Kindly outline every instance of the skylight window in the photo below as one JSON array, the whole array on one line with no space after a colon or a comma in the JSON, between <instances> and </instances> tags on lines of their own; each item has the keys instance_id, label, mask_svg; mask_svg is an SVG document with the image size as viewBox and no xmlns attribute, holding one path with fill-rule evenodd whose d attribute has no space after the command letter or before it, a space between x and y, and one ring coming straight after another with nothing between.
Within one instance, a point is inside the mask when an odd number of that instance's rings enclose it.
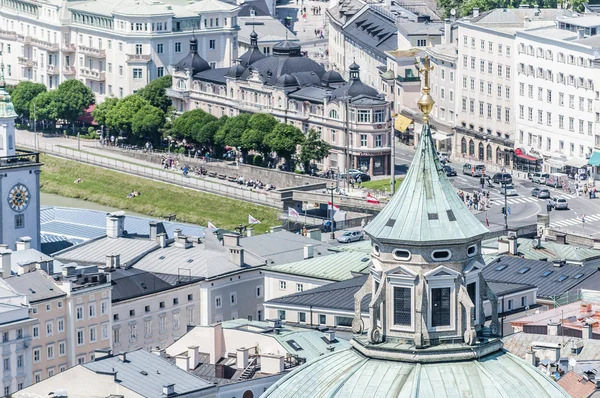
<instances>
[{"instance_id":1,"label":"skylight window","mask_svg":"<svg viewBox=\"0 0 600 398\"><path fill-rule=\"evenodd\" d=\"M524 274L530 270L530 268L529 267L525 267L521 269L517 272L520 274Z\"/></svg>"},{"instance_id":2,"label":"skylight window","mask_svg":"<svg viewBox=\"0 0 600 398\"><path fill-rule=\"evenodd\" d=\"M507 265L500 265L494 269L497 271L501 271L505 269L506 267L507 269Z\"/></svg>"},{"instance_id":3,"label":"skylight window","mask_svg":"<svg viewBox=\"0 0 600 398\"><path fill-rule=\"evenodd\" d=\"M303 350L301 346L294 340L287 340L289 341L285 341L296 351L298 351Z\"/></svg>"},{"instance_id":4,"label":"skylight window","mask_svg":"<svg viewBox=\"0 0 600 398\"><path fill-rule=\"evenodd\" d=\"M568 277L564 275L562 275L558 277L556 281L559 282L561 282L567 279Z\"/></svg>"},{"instance_id":5,"label":"skylight window","mask_svg":"<svg viewBox=\"0 0 600 398\"><path fill-rule=\"evenodd\" d=\"M546 277L553 273L553 271L545 271L542 275L542 277Z\"/></svg>"},{"instance_id":6,"label":"skylight window","mask_svg":"<svg viewBox=\"0 0 600 398\"><path fill-rule=\"evenodd\" d=\"M576 274L574 277L574 279L579 279L583 276L585 275L582 273L578 273L580 274Z\"/></svg>"}]
</instances>

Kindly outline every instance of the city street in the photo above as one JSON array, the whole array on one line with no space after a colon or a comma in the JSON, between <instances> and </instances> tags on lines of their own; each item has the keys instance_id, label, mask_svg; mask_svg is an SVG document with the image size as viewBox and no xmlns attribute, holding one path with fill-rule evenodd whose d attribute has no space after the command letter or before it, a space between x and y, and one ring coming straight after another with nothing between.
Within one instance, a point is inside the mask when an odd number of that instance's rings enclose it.
<instances>
[{"instance_id":1,"label":"city street","mask_svg":"<svg viewBox=\"0 0 600 398\"><path fill-rule=\"evenodd\" d=\"M537 222L537 214L546 214L546 207L547 199L538 199L530 194L533 187L547 188L551 193L551 197L557 196L567 199L569 206L569 210L555 210L550 212L550 222L552 227L559 230L569 231L592 236L600 235L600 197L591 200L586 197L567 194L561 190L539 185L527 180L521 180L513 179L514 186L517 191L518 196L510 196L506 198L506 204L509 209L508 222L509 228L532 224ZM485 211L472 211L484 224L487 216L490 230L503 230L505 225L504 216L500 210L504 206L504 197L500 192L500 184L495 184L490 188L484 188L490 192L491 206ZM461 191L471 194L477 189L481 188L480 179L462 174L462 163L448 163L457 171L457 176L449 177L457 191ZM414 149L401 144L396 143L396 174L401 175L405 174L414 155ZM582 222L582 215L585 215L585 222Z\"/></svg>"}]
</instances>

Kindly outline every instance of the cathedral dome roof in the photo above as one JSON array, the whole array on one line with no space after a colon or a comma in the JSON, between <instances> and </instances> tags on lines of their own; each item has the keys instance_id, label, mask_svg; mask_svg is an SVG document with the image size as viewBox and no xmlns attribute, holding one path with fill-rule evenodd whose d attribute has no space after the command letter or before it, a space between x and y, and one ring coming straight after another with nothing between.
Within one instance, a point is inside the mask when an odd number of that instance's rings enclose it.
<instances>
[{"instance_id":1,"label":"cathedral dome roof","mask_svg":"<svg viewBox=\"0 0 600 398\"><path fill-rule=\"evenodd\" d=\"M192 69L192 75L200 72L211 69L210 65L198 54L198 40L193 36L190 40L190 51L187 56L182 59L176 66L176 70L181 71Z\"/></svg>"}]
</instances>

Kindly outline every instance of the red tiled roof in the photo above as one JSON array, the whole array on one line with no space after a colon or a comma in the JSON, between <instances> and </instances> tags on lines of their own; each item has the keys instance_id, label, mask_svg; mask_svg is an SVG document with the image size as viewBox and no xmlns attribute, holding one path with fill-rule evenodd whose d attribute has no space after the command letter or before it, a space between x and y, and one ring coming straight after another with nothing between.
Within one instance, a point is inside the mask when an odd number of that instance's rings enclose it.
<instances>
[{"instance_id":1,"label":"red tiled roof","mask_svg":"<svg viewBox=\"0 0 600 398\"><path fill-rule=\"evenodd\" d=\"M97 122L95 122L92 115L91 114L94 109L95 109L96 105L94 104L93 104L85 110L83 114L78 118L78 121L82 122L89 125L97 125Z\"/></svg>"},{"instance_id":2,"label":"red tiled roof","mask_svg":"<svg viewBox=\"0 0 600 398\"><path fill-rule=\"evenodd\" d=\"M596 387L595 383L586 380L581 376L571 371L560 378L557 383L573 398L587 398L591 396L595 391Z\"/></svg>"}]
</instances>

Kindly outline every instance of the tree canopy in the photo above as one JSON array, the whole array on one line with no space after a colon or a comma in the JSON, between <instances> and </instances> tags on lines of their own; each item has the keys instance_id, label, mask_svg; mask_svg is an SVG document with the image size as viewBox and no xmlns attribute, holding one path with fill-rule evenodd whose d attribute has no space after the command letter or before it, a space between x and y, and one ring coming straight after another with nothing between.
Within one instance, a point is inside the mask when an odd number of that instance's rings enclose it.
<instances>
[{"instance_id":1,"label":"tree canopy","mask_svg":"<svg viewBox=\"0 0 600 398\"><path fill-rule=\"evenodd\" d=\"M136 137L141 138L148 139L156 143L160 141L161 136L160 132L165 123L165 115L162 110L149 104L144 105L133 115L131 125L131 131Z\"/></svg>"},{"instance_id":2,"label":"tree canopy","mask_svg":"<svg viewBox=\"0 0 600 398\"><path fill-rule=\"evenodd\" d=\"M73 123L78 119L89 106L95 103L95 98L93 92L86 86L78 80L74 79L70 79L60 84L56 91L60 102L59 118Z\"/></svg>"},{"instance_id":3,"label":"tree canopy","mask_svg":"<svg viewBox=\"0 0 600 398\"><path fill-rule=\"evenodd\" d=\"M329 152L331 149L331 145L324 141L316 130L310 129L306 137L301 145L300 151L297 158L303 163L305 172L309 172L310 163L312 160L319 162L328 156Z\"/></svg>"},{"instance_id":4,"label":"tree canopy","mask_svg":"<svg viewBox=\"0 0 600 398\"><path fill-rule=\"evenodd\" d=\"M172 86L172 75L167 75L156 79L147 84L143 89L138 90L136 94L147 100L151 105L160 109L165 113L167 112L172 103L171 99L166 94L166 89Z\"/></svg>"},{"instance_id":5,"label":"tree canopy","mask_svg":"<svg viewBox=\"0 0 600 398\"><path fill-rule=\"evenodd\" d=\"M98 104L92 112L92 116L96 122L100 125L106 125L106 117L108 112L118 104L119 101L120 100L114 97L110 97L100 104Z\"/></svg>"},{"instance_id":6,"label":"tree canopy","mask_svg":"<svg viewBox=\"0 0 600 398\"><path fill-rule=\"evenodd\" d=\"M215 132L211 133L203 130L208 124L218 120L216 117L199 109L195 109L184 113L175 120L171 130L172 134L180 138L184 138L187 140L193 140L200 139L204 145L212 145L212 138ZM210 141L206 138L210 136Z\"/></svg>"},{"instance_id":7,"label":"tree canopy","mask_svg":"<svg viewBox=\"0 0 600 398\"><path fill-rule=\"evenodd\" d=\"M278 156L284 158L287 164L290 164L291 155L295 154L297 150L297 146L301 144L304 140L304 135L301 130L291 125L283 123L279 123L272 131L264 137L264 144L269 147L271 151L276 152Z\"/></svg>"},{"instance_id":8,"label":"tree canopy","mask_svg":"<svg viewBox=\"0 0 600 398\"><path fill-rule=\"evenodd\" d=\"M16 85L11 95L11 99L16 113L23 116L28 119L30 118L30 106L33 99L40 94L46 92L47 90L45 85L40 83L35 83L28 81L22 81ZM31 116L39 117L31 112ZM36 114L37 112L37 104L36 106Z\"/></svg>"},{"instance_id":9,"label":"tree canopy","mask_svg":"<svg viewBox=\"0 0 600 398\"><path fill-rule=\"evenodd\" d=\"M54 122L59 119L61 104L61 100L56 90L54 91L46 91L41 93L37 95L30 105L30 113L33 114L33 104L35 101L36 109L36 118L39 120L45 120Z\"/></svg>"},{"instance_id":10,"label":"tree canopy","mask_svg":"<svg viewBox=\"0 0 600 398\"><path fill-rule=\"evenodd\" d=\"M132 123L134 115L141 109L146 106L150 106L149 102L140 96L134 95L130 95L118 101L118 103L107 111L105 117L106 126L112 130L116 130L122 133L132 133Z\"/></svg>"},{"instance_id":11,"label":"tree canopy","mask_svg":"<svg viewBox=\"0 0 600 398\"><path fill-rule=\"evenodd\" d=\"M225 146L238 147L242 147L242 136L244 132L248 127L248 123L251 116L250 114L242 114L231 118L227 118L223 125L215 135L215 144Z\"/></svg>"}]
</instances>

